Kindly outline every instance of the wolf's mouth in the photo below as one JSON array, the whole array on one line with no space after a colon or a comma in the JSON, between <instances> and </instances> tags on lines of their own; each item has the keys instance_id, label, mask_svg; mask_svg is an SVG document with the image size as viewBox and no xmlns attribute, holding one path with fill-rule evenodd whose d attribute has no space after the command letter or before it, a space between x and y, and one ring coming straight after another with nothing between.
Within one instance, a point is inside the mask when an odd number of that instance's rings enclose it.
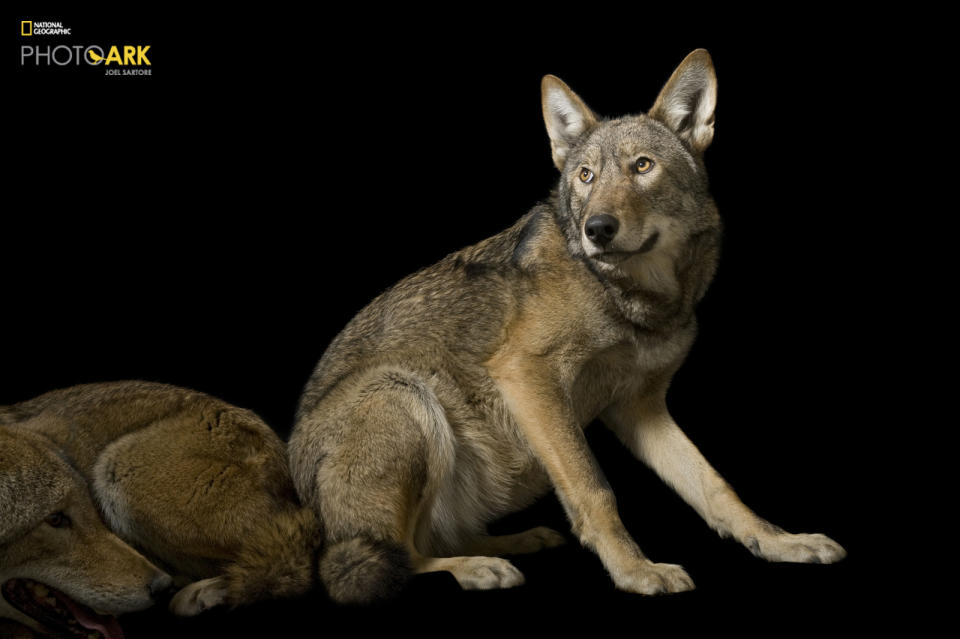
<instances>
[{"instance_id":1,"label":"wolf's mouth","mask_svg":"<svg viewBox=\"0 0 960 639\"><path fill-rule=\"evenodd\" d=\"M642 254L650 251L656 244L660 236L659 231L654 230L646 239L638 249L631 251L607 251L596 255L593 259L609 264L618 264L633 256Z\"/></svg>"},{"instance_id":2,"label":"wolf's mouth","mask_svg":"<svg viewBox=\"0 0 960 639\"><path fill-rule=\"evenodd\" d=\"M13 606L21 612L39 622L49 629L67 637L81 639L124 639L123 631L114 617L99 614L87 607L74 601L61 592L53 588L32 580L19 578L6 581L2 586L2 596Z\"/></svg>"}]
</instances>

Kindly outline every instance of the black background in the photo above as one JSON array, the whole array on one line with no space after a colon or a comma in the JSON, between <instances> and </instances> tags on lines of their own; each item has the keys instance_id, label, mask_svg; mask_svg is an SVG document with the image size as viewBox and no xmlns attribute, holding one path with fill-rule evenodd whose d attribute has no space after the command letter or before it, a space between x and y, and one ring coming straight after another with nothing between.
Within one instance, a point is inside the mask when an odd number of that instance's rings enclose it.
<instances>
[{"instance_id":1,"label":"black background","mask_svg":"<svg viewBox=\"0 0 960 639\"><path fill-rule=\"evenodd\" d=\"M873 259L898 211L889 164L891 139L876 135L889 110L877 104L905 89L913 60L890 53L913 27L866 19L841 22L834 16L763 15L667 16L595 6L530 23L512 14L268 12L234 15L24 14L13 19L60 20L75 30L71 38L34 38L34 44L151 44L152 77L103 77L101 68L20 68L20 38L5 40L14 114L10 154L15 160L0 237L3 296L0 405L77 383L137 378L193 387L256 411L285 438L299 394L326 345L358 309L401 276L504 228L547 195L556 178L540 113L539 80L544 73L558 74L600 114L613 116L647 109L676 65L697 46L711 51L719 79L716 137L705 158L726 231L719 273L700 310L701 336L669 392L671 411L704 454L756 512L792 532L825 532L845 546L850 556L837 566L769 565L709 530L697 515L598 426L587 435L617 495L623 521L652 560L683 564L699 587L693 593L649 599L617 592L595 556L576 544L514 561L528 579L522 589L464 594L447 574L418 576L396 603L368 610L336 609L321 594L178 621L157 610L124 618L127 636L292 635L375 628L444 633L564 628L584 620L598 631L713 628L752 634L773 628L854 629L886 619L874 597L878 518L865 472L875 442L894 427L887 411L870 408L885 389L872 383L891 352L877 350L876 299L896 276ZM496 532L548 524L570 535L561 509L553 496L493 527ZM884 498L896 499L897 485L890 481Z\"/></svg>"}]
</instances>

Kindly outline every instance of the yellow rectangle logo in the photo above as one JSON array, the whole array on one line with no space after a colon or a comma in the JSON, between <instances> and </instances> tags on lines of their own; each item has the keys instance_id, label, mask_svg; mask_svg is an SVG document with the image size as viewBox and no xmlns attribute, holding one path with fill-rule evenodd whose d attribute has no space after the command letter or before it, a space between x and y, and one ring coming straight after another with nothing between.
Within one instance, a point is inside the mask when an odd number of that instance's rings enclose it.
<instances>
[{"instance_id":1,"label":"yellow rectangle logo","mask_svg":"<svg viewBox=\"0 0 960 639\"><path fill-rule=\"evenodd\" d=\"M21 26L21 36L33 36L33 21L22 21Z\"/></svg>"}]
</instances>

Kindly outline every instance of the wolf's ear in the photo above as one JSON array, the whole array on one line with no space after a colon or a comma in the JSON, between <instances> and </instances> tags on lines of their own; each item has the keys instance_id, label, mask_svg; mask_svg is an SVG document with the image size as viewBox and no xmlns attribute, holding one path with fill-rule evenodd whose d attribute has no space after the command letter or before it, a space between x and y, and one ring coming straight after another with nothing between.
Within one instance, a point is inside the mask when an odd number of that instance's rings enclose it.
<instances>
[{"instance_id":1,"label":"wolf's ear","mask_svg":"<svg viewBox=\"0 0 960 639\"><path fill-rule=\"evenodd\" d=\"M672 130L697 153L702 153L712 141L714 130L714 112L716 104L717 84L716 77L711 57L705 49L697 49L688 55L674 72L661 92L648 115L666 125Z\"/></svg>"},{"instance_id":2,"label":"wolf's ear","mask_svg":"<svg viewBox=\"0 0 960 639\"><path fill-rule=\"evenodd\" d=\"M587 106L562 80L552 75L545 75L541 82L542 102L542 112L551 144L552 153L555 166L562 172L566 157L570 149L582 135L597 124L597 118Z\"/></svg>"}]
</instances>

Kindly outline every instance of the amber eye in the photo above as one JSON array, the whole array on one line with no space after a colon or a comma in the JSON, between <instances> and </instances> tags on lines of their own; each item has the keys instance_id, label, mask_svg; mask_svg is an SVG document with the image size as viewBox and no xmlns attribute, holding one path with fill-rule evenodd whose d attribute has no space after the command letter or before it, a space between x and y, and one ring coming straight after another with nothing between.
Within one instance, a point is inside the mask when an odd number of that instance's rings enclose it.
<instances>
[{"instance_id":1,"label":"amber eye","mask_svg":"<svg viewBox=\"0 0 960 639\"><path fill-rule=\"evenodd\" d=\"M579 175L580 179L583 183L589 183L593 181L594 175L592 171L585 167L583 167Z\"/></svg>"},{"instance_id":2,"label":"amber eye","mask_svg":"<svg viewBox=\"0 0 960 639\"><path fill-rule=\"evenodd\" d=\"M636 172L642 174L646 173L650 171L654 165L654 162L648 158L642 157L637 160L635 164L635 168Z\"/></svg>"},{"instance_id":3,"label":"amber eye","mask_svg":"<svg viewBox=\"0 0 960 639\"><path fill-rule=\"evenodd\" d=\"M55 528L62 528L70 526L71 522L70 518L62 512L56 512L49 515L45 518L45 522L49 525Z\"/></svg>"}]
</instances>

